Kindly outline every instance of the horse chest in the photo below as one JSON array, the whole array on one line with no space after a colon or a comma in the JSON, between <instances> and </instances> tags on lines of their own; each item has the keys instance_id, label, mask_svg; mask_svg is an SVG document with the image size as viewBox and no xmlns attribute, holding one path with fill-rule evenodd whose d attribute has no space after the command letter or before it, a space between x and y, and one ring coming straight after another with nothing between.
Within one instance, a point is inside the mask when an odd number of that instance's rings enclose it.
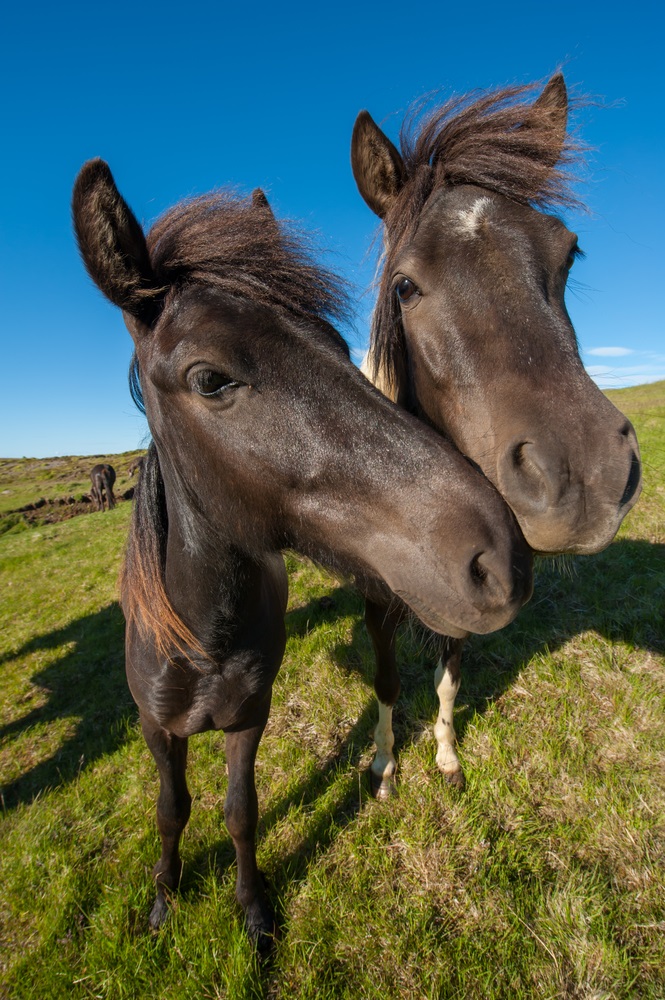
<instances>
[{"instance_id":1,"label":"horse chest","mask_svg":"<svg viewBox=\"0 0 665 1000\"><path fill-rule=\"evenodd\" d=\"M258 654L256 650L236 650L213 668L205 671L199 670L187 661L180 660L156 662L152 672L134 670L131 659L127 664L127 675L132 694L141 712L150 716L163 729L182 738L210 730L235 730L254 726L255 717L268 697L279 666L279 658Z\"/></svg>"},{"instance_id":2,"label":"horse chest","mask_svg":"<svg viewBox=\"0 0 665 1000\"><path fill-rule=\"evenodd\" d=\"M269 696L280 661L271 663L266 660L242 656L233 658L233 662L225 664L225 668L221 673L205 676L197 680L190 708L187 714L187 735L211 729L220 730L242 729L255 724L257 712Z\"/></svg>"}]
</instances>

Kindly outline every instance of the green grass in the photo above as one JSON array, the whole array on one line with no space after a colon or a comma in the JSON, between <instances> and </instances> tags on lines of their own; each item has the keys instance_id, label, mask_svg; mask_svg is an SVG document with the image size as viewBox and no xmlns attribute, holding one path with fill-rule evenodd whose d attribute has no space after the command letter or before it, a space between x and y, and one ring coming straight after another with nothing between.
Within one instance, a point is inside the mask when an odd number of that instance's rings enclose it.
<instances>
[{"instance_id":1,"label":"green grass","mask_svg":"<svg viewBox=\"0 0 665 1000\"><path fill-rule=\"evenodd\" d=\"M152 894L150 870L158 854L155 820L156 776L123 678L122 617L116 602L116 579L131 506L0 536L1 641L0 760L4 798L0 840L0 998L56 998L317 998L412 998L663 999L665 985L665 383L610 394L636 424L645 462L645 492L612 546L599 556L539 565L534 598L509 629L469 642L455 718L468 788L460 795L437 774L432 726L436 709L428 652L408 633L400 638L403 690L396 718L401 790L388 808L369 799L366 780L374 718L371 650L362 623L362 604L355 591L294 556L286 557L291 581L287 650L256 767L261 809L258 854L280 916L281 934L272 963L261 969L250 952L234 900L234 857L221 815L225 784L223 734L191 739L189 777L194 804L183 844L185 871L172 916L157 936L146 929ZM51 488L17 467L17 489L31 501Z\"/></svg>"}]
</instances>

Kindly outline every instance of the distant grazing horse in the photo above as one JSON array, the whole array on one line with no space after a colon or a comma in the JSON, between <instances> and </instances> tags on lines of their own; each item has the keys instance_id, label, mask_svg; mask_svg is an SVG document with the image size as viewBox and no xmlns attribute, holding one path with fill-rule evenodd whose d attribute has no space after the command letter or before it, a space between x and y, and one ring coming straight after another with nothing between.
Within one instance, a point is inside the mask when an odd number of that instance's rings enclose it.
<instances>
[{"instance_id":1,"label":"distant grazing horse","mask_svg":"<svg viewBox=\"0 0 665 1000\"><path fill-rule=\"evenodd\" d=\"M92 484L91 493L92 498L97 510L104 511L105 499L109 510L115 507L115 500L113 492L113 488L116 478L116 474L114 468L108 464L98 464L93 467L90 475Z\"/></svg>"},{"instance_id":2,"label":"distant grazing horse","mask_svg":"<svg viewBox=\"0 0 665 1000\"><path fill-rule=\"evenodd\" d=\"M73 216L80 249L89 273L109 299L121 307L136 348L131 380L135 398L143 401L153 440L137 486L122 586L122 602L127 621L126 666L128 679L161 780L157 814L163 852L154 870L158 892L149 920L154 929L166 918L168 896L180 879L179 839L191 811L185 774L188 736L210 729L225 730L228 777L225 819L237 853L237 893L249 933L261 950L268 947L275 922L256 863L257 800L253 764L269 711L272 687L285 647L286 574L280 549L290 547L352 574L369 590L379 577L437 632L493 630L509 622L531 592L531 556L513 516L494 488L448 442L381 395L350 362L347 346L325 317L340 315L344 301L338 281L314 265L298 238L277 223L260 191L251 202L214 194L176 206L154 225L146 237L101 160L84 165L74 188Z\"/></svg>"},{"instance_id":3,"label":"distant grazing horse","mask_svg":"<svg viewBox=\"0 0 665 1000\"><path fill-rule=\"evenodd\" d=\"M400 153L365 111L357 117L352 140L352 166L361 195L384 223L384 253L378 300L373 320L367 372L385 393L441 432L480 468L510 504L530 546L540 553L595 553L608 546L640 492L641 472L638 445L632 424L603 395L584 371L564 299L567 275L580 253L576 236L544 208L575 204L564 168L578 158L582 148L567 136L567 94L562 75L556 74L533 101L533 87L513 88L453 101L427 115L409 118L402 131ZM367 603L367 621L377 656L376 690L381 707L372 774L375 791L381 798L392 791L395 771L391 715L399 690L393 635L402 615L388 600ZM455 749L453 707L460 681L460 660L464 637L446 639L434 680L441 705L435 729L438 767L456 784L464 781Z\"/></svg>"},{"instance_id":4,"label":"distant grazing horse","mask_svg":"<svg viewBox=\"0 0 665 1000\"><path fill-rule=\"evenodd\" d=\"M144 463L145 457L143 456L139 456L134 459L131 463L128 469L128 476L130 477L135 474L140 474Z\"/></svg>"}]
</instances>

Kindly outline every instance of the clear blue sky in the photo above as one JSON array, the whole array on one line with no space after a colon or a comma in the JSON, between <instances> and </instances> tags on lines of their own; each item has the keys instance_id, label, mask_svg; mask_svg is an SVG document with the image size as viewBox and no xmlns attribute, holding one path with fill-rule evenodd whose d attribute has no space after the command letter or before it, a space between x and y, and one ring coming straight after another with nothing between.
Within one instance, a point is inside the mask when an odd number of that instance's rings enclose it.
<instances>
[{"instance_id":1,"label":"clear blue sky","mask_svg":"<svg viewBox=\"0 0 665 1000\"><path fill-rule=\"evenodd\" d=\"M538 3L348 2L329 4L197 3L48 3L14 4L3 14L0 65L2 87L0 181L0 292L1 296L0 449L1 457L112 453L144 445L147 427L130 400L125 377L132 346L118 310L106 303L84 274L71 234L69 199L75 175L84 161L96 155L107 160L125 197L145 224L180 198L231 183L245 192L264 186L278 215L302 221L331 252L326 261L359 290L356 327L344 331L357 355L366 344L373 268L368 252L377 222L356 191L349 163L349 141L356 113L366 107L395 139L404 109L422 94L441 89L442 95L545 78L561 66L572 89L600 96L606 105L585 112L583 137L595 147L588 182L580 189L592 214L568 219L588 257L575 265L577 284L567 298L587 367L603 386L622 386L665 378L665 341L662 299L665 277L664 234L665 121L662 52L665 23L662 5L650 1L634 8L598 2L562 5Z\"/></svg>"}]
</instances>

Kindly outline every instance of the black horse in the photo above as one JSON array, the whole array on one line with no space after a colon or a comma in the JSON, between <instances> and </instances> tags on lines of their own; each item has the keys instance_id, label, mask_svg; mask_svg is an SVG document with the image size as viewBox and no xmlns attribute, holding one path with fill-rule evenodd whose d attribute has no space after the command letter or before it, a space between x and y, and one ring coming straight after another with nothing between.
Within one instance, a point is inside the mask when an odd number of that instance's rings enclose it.
<instances>
[{"instance_id":1,"label":"black horse","mask_svg":"<svg viewBox=\"0 0 665 1000\"><path fill-rule=\"evenodd\" d=\"M210 729L225 730L228 773L225 819L237 853L237 893L250 935L262 949L270 944L274 919L256 863L257 802L253 764L269 712L272 686L284 652L287 579L280 549L292 548L350 574L369 591L380 578L435 631L448 634L495 630L510 621L531 592L531 557L513 516L492 485L436 433L383 397L350 362L347 346L326 318L340 315L344 301L338 281L314 265L299 239L277 223L260 191L249 201L214 194L174 207L145 235L116 187L107 165L98 159L83 167L74 188L73 215L79 246L89 273L108 297L122 309L136 348L131 384L145 408L153 440L139 478L122 583L128 683L139 708L143 733L160 771L158 822L163 851L154 871L158 891L149 922L157 928L167 915L167 901L180 879L179 839L191 812L185 774L188 736Z\"/></svg>"},{"instance_id":2,"label":"black horse","mask_svg":"<svg viewBox=\"0 0 665 1000\"><path fill-rule=\"evenodd\" d=\"M540 553L594 553L609 545L640 493L639 447L631 424L603 395L584 370L564 301L567 276L580 252L576 236L544 208L574 204L565 167L572 164L582 149L567 133L568 98L562 75L556 74L534 101L532 87L512 88L450 102L425 116L406 120L399 151L364 111L357 117L352 142L352 167L362 197L384 223L384 258L367 369L374 381L393 399L440 431L480 468L510 504L530 546ZM376 689L380 704L377 757L371 769L378 795L389 795L394 782L391 713L399 691L393 635L402 615L388 599L366 607L377 658ZM453 730L453 705L459 686L462 637L444 641L435 680L441 706L436 727L438 767L455 783L463 782Z\"/></svg>"},{"instance_id":3,"label":"black horse","mask_svg":"<svg viewBox=\"0 0 665 1000\"><path fill-rule=\"evenodd\" d=\"M98 511L103 511L105 508L105 500L109 510L115 507L115 500L113 492L113 487L116 480L116 474L114 468L108 464L98 464L93 467L90 476L92 485L91 490L91 497Z\"/></svg>"}]
</instances>

